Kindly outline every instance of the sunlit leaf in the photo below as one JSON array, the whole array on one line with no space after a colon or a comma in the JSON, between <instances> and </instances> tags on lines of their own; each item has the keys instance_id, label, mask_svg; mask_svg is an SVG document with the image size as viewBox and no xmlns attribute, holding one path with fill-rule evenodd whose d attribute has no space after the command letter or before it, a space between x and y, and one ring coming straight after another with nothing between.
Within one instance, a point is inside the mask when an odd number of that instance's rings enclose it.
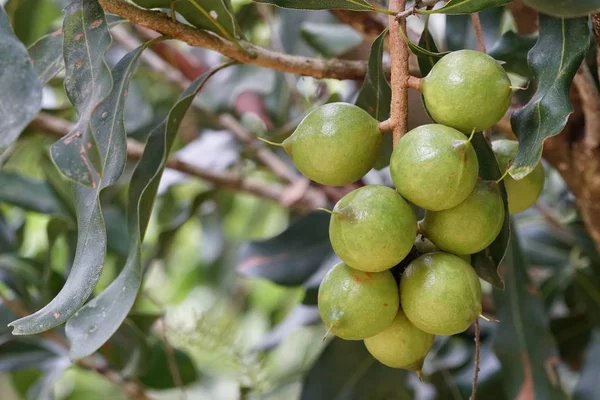
<instances>
[{"instance_id":1,"label":"sunlit leaf","mask_svg":"<svg viewBox=\"0 0 600 400\"><path fill-rule=\"evenodd\" d=\"M469 14L478 12L491 7L497 7L502 6L513 0L451 0L440 8L431 10L421 9L417 11L420 14L435 14L439 13L452 15L459 14Z\"/></svg>"}]
</instances>

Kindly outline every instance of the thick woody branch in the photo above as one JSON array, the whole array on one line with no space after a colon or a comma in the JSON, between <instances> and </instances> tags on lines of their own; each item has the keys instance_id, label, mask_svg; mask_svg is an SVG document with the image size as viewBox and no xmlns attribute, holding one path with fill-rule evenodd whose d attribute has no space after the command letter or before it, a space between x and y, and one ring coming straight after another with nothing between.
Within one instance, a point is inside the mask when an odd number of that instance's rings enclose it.
<instances>
[{"instance_id":1,"label":"thick woody branch","mask_svg":"<svg viewBox=\"0 0 600 400\"><path fill-rule=\"evenodd\" d=\"M172 157L167 160L167 167L207 181L227 190L244 192L304 211L314 210L319 207L324 207L326 203L324 196L304 196L293 204L285 204L286 187L275 184L268 184L263 181L246 178L238 174L212 171L207 169L200 168ZM39 113L30 125L32 128L61 137L70 131L72 123L45 113ZM144 145L136 141L129 139L127 143L127 153L129 158L139 160L144 152Z\"/></svg>"},{"instance_id":2,"label":"thick woody branch","mask_svg":"<svg viewBox=\"0 0 600 400\"><path fill-rule=\"evenodd\" d=\"M393 130L393 143L394 147L406 132L408 128L408 95L409 73L408 68L409 52L408 47L400 35L399 29L406 30L406 22L404 18L397 21L395 16L390 16L388 21L390 40L391 76L392 99L391 104L390 123ZM406 0L390 0L389 10L397 14L406 7Z\"/></svg>"},{"instance_id":3,"label":"thick woody branch","mask_svg":"<svg viewBox=\"0 0 600 400\"><path fill-rule=\"evenodd\" d=\"M234 43L212 34L172 20L163 13L143 9L121 0L99 0L100 4L106 11L127 19L133 23L153 30L180 40L193 46L197 46L216 51L230 58L243 63L248 63L278 71L319 78L348 79L363 79L366 72L366 62L360 61L350 61L335 59L326 60L285 54L259 47L245 41L239 42L246 51L241 49Z\"/></svg>"}]
</instances>

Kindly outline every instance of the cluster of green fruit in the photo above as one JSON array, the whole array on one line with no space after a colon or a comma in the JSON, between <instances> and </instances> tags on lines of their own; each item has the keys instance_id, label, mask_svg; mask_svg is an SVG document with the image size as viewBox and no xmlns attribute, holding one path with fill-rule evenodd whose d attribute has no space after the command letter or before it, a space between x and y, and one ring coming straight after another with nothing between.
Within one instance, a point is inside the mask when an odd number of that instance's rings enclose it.
<instances>
[{"instance_id":1,"label":"cluster of green fruit","mask_svg":"<svg viewBox=\"0 0 600 400\"><path fill-rule=\"evenodd\" d=\"M471 142L474 132L485 130L500 120L509 107L511 92L510 80L501 66L492 58L480 52L464 50L451 53L442 58L422 81L421 90L427 110L437 123L417 127L401 138L391 155L390 170L396 190L381 185L371 185L354 190L342 198L333 208L329 230L332 247L342 261L327 274L319 289L318 304L321 317L332 333L347 340L363 340L373 356L388 366L419 371L436 335L452 335L465 331L481 314L481 284L471 264L471 255L488 247L500 233L505 219L505 210L498 182L479 179L479 160ZM360 108L345 103L334 103L323 106L309 114L283 146L301 172L314 181L328 185L346 185L359 179L372 168L378 155L382 137L377 121ZM511 213L519 212L535 203L543 187L544 171L541 165L521 182L505 177ZM517 150L518 142L503 140L492 143L500 168L507 169ZM418 223L414 211L409 202L425 210L424 219Z\"/></svg>"}]
</instances>

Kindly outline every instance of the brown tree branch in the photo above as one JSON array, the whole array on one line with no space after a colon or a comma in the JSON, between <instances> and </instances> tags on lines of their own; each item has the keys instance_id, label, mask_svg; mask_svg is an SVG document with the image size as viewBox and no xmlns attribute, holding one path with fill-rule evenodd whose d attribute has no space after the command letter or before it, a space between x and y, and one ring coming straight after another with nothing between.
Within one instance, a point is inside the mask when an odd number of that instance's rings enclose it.
<instances>
[{"instance_id":1,"label":"brown tree branch","mask_svg":"<svg viewBox=\"0 0 600 400\"><path fill-rule=\"evenodd\" d=\"M318 78L349 79L363 79L366 72L366 61L350 61L335 59L324 60L320 59L284 54L262 48L245 41L239 41L246 51L242 50L232 42L212 34L172 20L161 12L146 10L120 0L99 0L100 4L106 11L122 17L134 23L180 40L193 46L197 46L216 51L230 58L243 63L248 63L279 71Z\"/></svg>"},{"instance_id":2,"label":"brown tree branch","mask_svg":"<svg viewBox=\"0 0 600 400\"><path fill-rule=\"evenodd\" d=\"M386 20L385 16L379 13L358 11L342 10L331 10L331 13L337 17L342 22L350 26L364 35L367 39L372 40L376 39L386 27L387 20Z\"/></svg>"},{"instance_id":3,"label":"brown tree branch","mask_svg":"<svg viewBox=\"0 0 600 400\"><path fill-rule=\"evenodd\" d=\"M475 345L474 370L472 382L472 392L469 400L475 400L477 391L478 383L478 378L480 370L480 328L479 319L476 319L474 323L475 331L475 339L474 337Z\"/></svg>"},{"instance_id":4,"label":"brown tree branch","mask_svg":"<svg viewBox=\"0 0 600 400\"><path fill-rule=\"evenodd\" d=\"M393 131L393 143L394 147L407 131L408 127L408 90L407 92L409 77L408 66L409 52L408 47L400 35L399 29L406 31L406 20L402 19L396 20L396 16L389 16L390 53L391 65L391 83L392 94L390 118L391 124ZM397 14L404 9L406 5L406 0L390 0L389 6L389 10Z\"/></svg>"},{"instance_id":5,"label":"brown tree branch","mask_svg":"<svg viewBox=\"0 0 600 400\"><path fill-rule=\"evenodd\" d=\"M472 24L475 32L478 48L479 51L485 53L486 49L484 40L483 35L481 22L478 13L473 13L471 14Z\"/></svg>"},{"instance_id":6,"label":"brown tree branch","mask_svg":"<svg viewBox=\"0 0 600 400\"><path fill-rule=\"evenodd\" d=\"M593 30L594 36L596 43L596 57L597 67L596 76L600 79L600 13L596 13L591 15Z\"/></svg>"},{"instance_id":7,"label":"brown tree branch","mask_svg":"<svg viewBox=\"0 0 600 400\"><path fill-rule=\"evenodd\" d=\"M283 200L286 188L276 184L268 184L263 181L247 178L235 173L218 172L198 167L172 157L167 160L167 167L208 181L226 190L246 192L261 198L270 200L304 211L309 211L326 205L325 196L307 195L294 204L284 204ZM30 126L35 129L61 137L70 131L72 124L67 121L42 112L35 117ZM144 152L144 145L128 138L127 147L128 158L139 160Z\"/></svg>"}]
</instances>

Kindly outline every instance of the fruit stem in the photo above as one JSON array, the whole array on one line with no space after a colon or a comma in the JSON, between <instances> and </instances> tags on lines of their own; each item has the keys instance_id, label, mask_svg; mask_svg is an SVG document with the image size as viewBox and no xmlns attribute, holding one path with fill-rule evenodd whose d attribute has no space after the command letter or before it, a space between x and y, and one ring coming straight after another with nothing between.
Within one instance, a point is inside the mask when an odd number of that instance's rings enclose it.
<instances>
[{"instance_id":1,"label":"fruit stem","mask_svg":"<svg viewBox=\"0 0 600 400\"><path fill-rule=\"evenodd\" d=\"M282 147L283 147L283 145L282 143L278 143L274 142L268 140L257 136L256 138L261 141L273 146Z\"/></svg>"},{"instance_id":2,"label":"fruit stem","mask_svg":"<svg viewBox=\"0 0 600 400\"><path fill-rule=\"evenodd\" d=\"M423 382L422 370L420 369L419 368L416 372L418 378L420 382Z\"/></svg>"},{"instance_id":3,"label":"fruit stem","mask_svg":"<svg viewBox=\"0 0 600 400\"><path fill-rule=\"evenodd\" d=\"M494 323L498 323L501 321L492 318L488 318L481 314L480 313L479 318L480 318L488 322Z\"/></svg>"},{"instance_id":4,"label":"fruit stem","mask_svg":"<svg viewBox=\"0 0 600 400\"><path fill-rule=\"evenodd\" d=\"M507 165L506 171L504 173L499 179L495 181L497 185L498 184L508 175L510 165L511 164Z\"/></svg>"},{"instance_id":5,"label":"fruit stem","mask_svg":"<svg viewBox=\"0 0 600 400\"><path fill-rule=\"evenodd\" d=\"M332 323L326 332L322 339L322 342L325 342L334 325Z\"/></svg>"},{"instance_id":6,"label":"fruit stem","mask_svg":"<svg viewBox=\"0 0 600 400\"><path fill-rule=\"evenodd\" d=\"M470 143L472 140L476 131L476 127L475 129L474 127L466 143Z\"/></svg>"},{"instance_id":7,"label":"fruit stem","mask_svg":"<svg viewBox=\"0 0 600 400\"><path fill-rule=\"evenodd\" d=\"M323 211L332 215L337 215L338 213L328 209L319 207L314 210L318 210Z\"/></svg>"},{"instance_id":8,"label":"fruit stem","mask_svg":"<svg viewBox=\"0 0 600 400\"><path fill-rule=\"evenodd\" d=\"M529 87L529 82L526 83L528 84L524 87L516 86L512 86L511 84L510 89L515 90L520 90L524 91L528 89Z\"/></svg>"}]
</instances>

